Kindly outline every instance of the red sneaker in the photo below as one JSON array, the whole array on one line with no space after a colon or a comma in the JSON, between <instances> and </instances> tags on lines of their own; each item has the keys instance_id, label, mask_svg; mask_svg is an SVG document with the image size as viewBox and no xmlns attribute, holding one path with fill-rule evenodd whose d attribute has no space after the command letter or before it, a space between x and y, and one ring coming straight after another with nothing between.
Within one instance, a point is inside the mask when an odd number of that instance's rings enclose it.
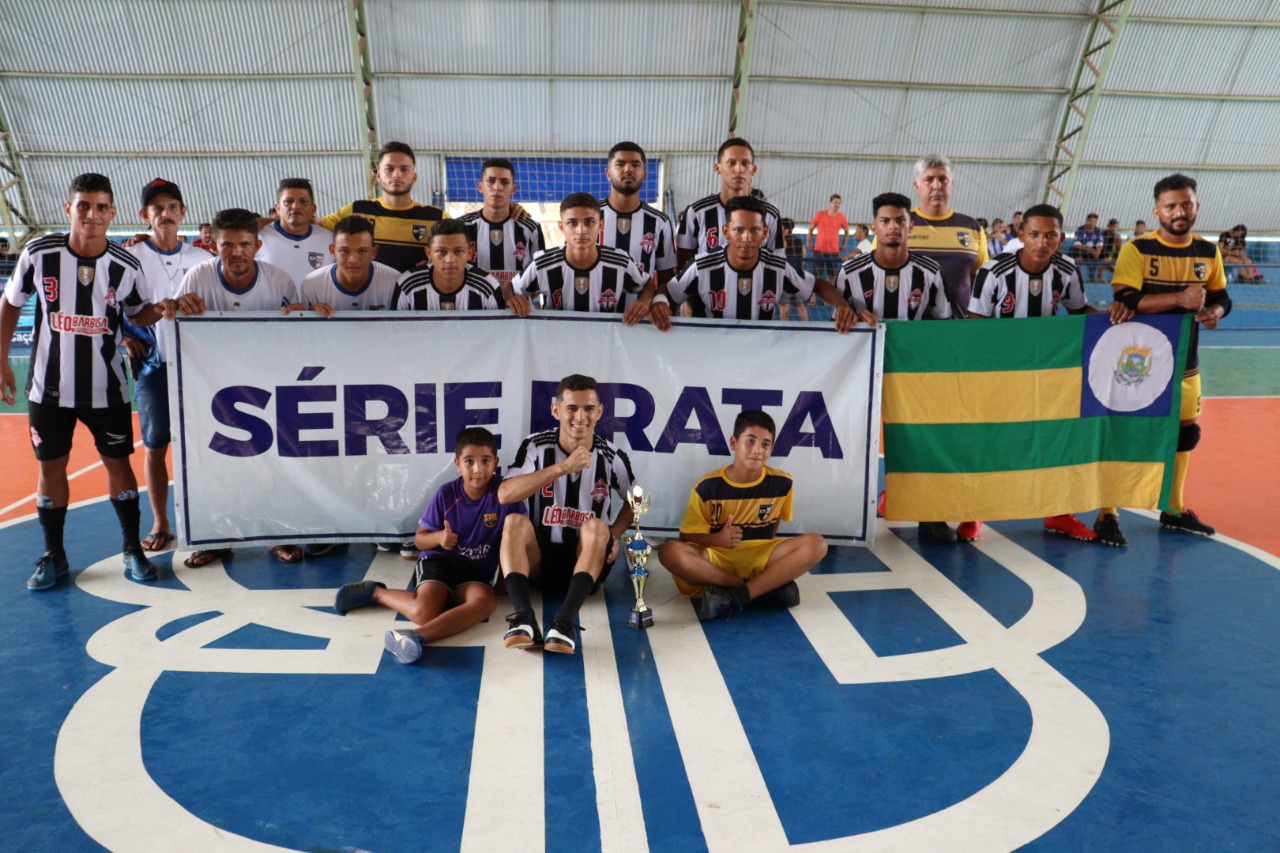
<instances>
[{"instance_id":1,"label":"red sneaker","mask_svg":"<svg viewBox=\"0 0 1280 853\"><path fill-rule=\"evenodd\" d=\"M1044 529L1046 533L1051 533L1065 536L1082 541L1096 541L1097 533L1082 523L1072 514L1059 515L1044 518Z\"/></svg>"},{"instance_id":2,"label":"red sneaker","mask_svg":"<svg viewBox=\"0 0 1280 853\"><path fill-rule=\"evenodd\" d=\"M955 532L958 540L963 541L974 541L980 538L983 522L979 521L965 521L958 525Z\"/></svg>"}]
</instances>

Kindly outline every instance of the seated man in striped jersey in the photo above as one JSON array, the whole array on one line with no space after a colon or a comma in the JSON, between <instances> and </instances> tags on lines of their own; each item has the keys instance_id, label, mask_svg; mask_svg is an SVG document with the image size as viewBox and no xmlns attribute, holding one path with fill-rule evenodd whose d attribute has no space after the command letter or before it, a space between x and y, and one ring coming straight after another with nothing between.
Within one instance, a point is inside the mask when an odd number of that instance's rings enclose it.
<instances>
[{"instance_id":1,"label":"seated man in striped jersey","mask_svg":"<svg viewBox=\"0 0 1280 853\"><path fill-rule=\"evenodd\" d=\"M396 286L394 306L397 310L428 311L476 310L497 310L508 308L519 317L529 314L529 302L522 296L504 297L503 286L485 270L471 264L470 229L461 220L443 220L433 226L427 252L430 265L424 269L403 274Z\"/></svg>"},{"instance_id":2,"label":"seated man in striped jersey","mask_svg":"<svg viewBox=\"0 0 1280 853\"><path fill-rule=\"evenodd\" d=\"M1046 203L1030 207L1025 213L1022 224L1023 247L990 260L978 271L968 308L970 318L1019 318L1053 316L1060 305L1065 306L1069 314L1101 313L1088 303L1075 263L1059 252L1063 237L1063 218L1059 209ZM1071 513L1044 518L1044 531L1084 541L1100 540L1098 534L1082 523ZM956 530L957 538L971 542L980 536L981 522L965 522ZM1134 313L1117 301L1110 306L1111 321L1117 323L1129 319ZM1109 540L1103 544L1120 544Z\"/></svg>"},{"instance_id":3,"label":"seated man in striped jersey","mask_svg":"<svg viewBox=\"0 0 1280 853\"><path fill-rule=\"evenodd\" d=\"M353 215L341 219L333 229L333 241L327 250L337 261L306 274L299 287L299 302L290 306L286 313L297 310L312 310L328 318L337 310L391 310L394 306L395 292L400 273L393 268L375 261L378 248L373 241L374 225L365 218Z\"/></svg>"},{"instance_id":4,"label":"seated man in striped jersey","mask_svg":"<svg viewBox=\"0 0 1280 853\"><path fill-rule=\"evenodd\" d=\"M595 426L604 413L595 379L575 373L559 381L551 408L559 427L532 434L523 441L497 492L502 505L528 499L529 516L509 515L501 544L500 562L514 611L507 619L510 627L504 636L504 647L526 649L541 645L546 651L573 654L576 648L575 625L578 612L588 596L604 582L619 552L619 538L632 522L633 510L624 499L612 524L608 520L620 498L632 489L633 477L627 453L595 433ZM565 601L549 624L544 643L530 599L530 587L565 590Z\"/></svg>"},{"instance_id":5,"label":"seated man in striped jersey","mask_svg":"<svg viewBox=\"0 0 1280 853\"><path fill-rule=\"evenodd\" d=\"M559 227L565 238L565 244L540 255L513 283L515 293L532 297L540 295L545 299L545 306L554 310L623 314L627 294L639 294L647 283L644 275L626 252L600 245L602 219L598 201L588 193L571 193L561 202ZM623 316L624 322L632 326L640 317Z\"/></svg>"},{"instance_id":6,"label":"seated man in striped jersey","mask_svg":"<svg viewBox=\"0 0 1280 853\"><path fill-rule=\"evenodd\" d=\"M872 322L870 315L859 318L846 300L831 283L790 265L783 256L761 250L766 234L766 208L763 202L749 196L732 198L726 205L727 224L723 232L727 245L695 259L678 279L667 285L671 296L677 303L692 302L694 316L751 320L779 320L780 304L788 300L804 303L815 290L834 309L836 330L846 332L860 319Z\"/></svg>"}]
</instances>

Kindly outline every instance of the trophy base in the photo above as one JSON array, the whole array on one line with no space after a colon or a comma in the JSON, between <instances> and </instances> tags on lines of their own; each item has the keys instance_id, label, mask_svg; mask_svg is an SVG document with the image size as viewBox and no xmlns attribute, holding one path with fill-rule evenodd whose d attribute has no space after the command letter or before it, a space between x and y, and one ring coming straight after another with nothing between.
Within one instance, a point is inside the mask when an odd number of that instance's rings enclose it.
<instances>
[{"instance_id":1,"label":"trophy base","mask_svg":"<svg viewBox=\"0 0 1280 853\"><path fill-rule=\"evenodd\" d=\"M628 621L628 627L640 630L652 627L653 623L653 615L651 610L647 608L642 611L630 611Z\"/></svg>"}]
</instances>

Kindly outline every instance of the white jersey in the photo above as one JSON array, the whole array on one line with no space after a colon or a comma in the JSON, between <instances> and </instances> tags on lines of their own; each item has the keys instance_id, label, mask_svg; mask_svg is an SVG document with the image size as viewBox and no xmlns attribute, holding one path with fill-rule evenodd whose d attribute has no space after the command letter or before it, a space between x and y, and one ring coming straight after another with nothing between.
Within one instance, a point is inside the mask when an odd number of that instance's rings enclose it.
<instances>
[{"instance_id":1,"label":"white jersey","mask_svg":"<svg viewBox=\"0 0 1280 853\"><path fill-rule=\"evenodd\" d=\"M531 266L513 282L514 292L532 297L538 294L545 294L550 309L590 312L619 313L623 311L626 293L635 294L642 290L646 280L632 259L624 252L606 247L599 247L597 261L588 269L578 269L568 262L564 246L547 251L536 258Z\"/></svg>"},{"instance_id":2,"label":"white jersey","mask_svg":"<svg viewBox=\"0 0 1280 853\"><path fill-rule=\"evenodd\" d=\"M207 251L182 241L173 252L161 252L148 241L134 245L127 250L139 260L146 283L139 285L145 302L154 304L166 299L175 298L186 274L191 268L210 259L212 255ZM149 344L154 340L159 359L163 360L164 354L172 351L171 322L160 320L148 331L131 328L130 335L138 337Z\"/></svg>"},{"instance_id":3,"label":"white jersey","mask_svg":"<svg viewBox=\"0 0 1280 853\"><path fill-rule=\"evenodd\" d=\"M952 316L951 306L946 297L941 276L941 269L937 262L922 254L909 253L907 262L901 267L889 270L876 263L873 252L856 256L843 264L837 276L835 286L856 311L870 310L878 320L918 320L927 318L948 319Z\"/></svg>"},{"instance_id":4,"label":"white jersey","mask_svg":"<svg viewBox=\"0 0 1280 853\"><path fill-rule=\"evenodd\" d=\"M103 408L130 403L130 399L119 348L123 318L136 315L146 304L140 291L142 275L138 260L119 245L109 242L104 252L95 258L80 257L70 250L67 234L52 234L29 242L20 254L3 295L13 306L22 307L31 296L38 296L32 345L32 359L26 390L29 401L68 408L77 407Z\"/></svg>"},{"instance_id":5,"label":"white jersey","mask_svg":"<svg viewBox=\"0 0 1280 853\"><path fill-rule=\"evenodd\" d=\"M599 205L602 217L601 244L627 252L648 281L658 271L675 270L677 263L672 223L665 213L646 203L642 203L636 211L625 213L618 212L610 206L607 200L600 200Z\"/></svg>"},{"instance_id":6,"label":"white jersey","mask_svg":"<svg viewBox=\"0 0 1280 853\"><path fill-rule=\"evenodd\" d=\"M510 283L521 272L527 269L535 255L546 249L540 224L532 218L517 219L510 217L502 223L491 222L484 217L482 209L460 217L459 221L467 224L474 263L477 268L488 273L501 283Z\"/></svg>"},{"instance_id":7,"label":"white jersey","mask_svg":"<svg viewBox=\"0 0 1280 853\"><path fill-rule=\"evenodd\" d=\"M395 290L400 273L393 268L373 261L369 266L368 277L364 286L354 292L346 290L337 281L337 264L331 264L315 271L305 277L298 289L299 302L309 310L317 303L327 304L337 311L390 310L394 308Z\"/></svg>"},{"instance_id":8,"label":"white jersey","mask_svg":"<svg viewBox=\"0 0 1280 853\"><path fill-rule=\"evenodd\" d=\"M560 476L549 487L536 491L528 499L529 516L538 534L552 542L576 546L581 526L592 518L600 518L608 522L614 515L614 509L621 505L621 497L631 490L634 478L626 452L597 434L593 439L590 462L580 474ZM512 465L503 476L507 479L553 466L567 458L568 453L561 447L557 428L532 434L521 443Z\"/></svg>"},{"instance_id":9,"label":"white jersey","mask_svg":"<svg viewBox=\"0 0 1280 853\"><path fill-rule=\"evenodd\" d=\"M266 263L255 261L255 274L248 287L242 290L232 289L222 277L222 262L215 257L190 270L184 278L179 295L194 293L204 300L207 311L276 311L298 301L297 286L285 271Z\"/></svg>"},{"instance_id":10,"label":"white jersey","mask_svg":"<svg viewBox=\"0 0 1280 853\"><path fill-rule=\"evenodd\" d=\"M396 286L394 304L395 310L426 311L477 310L500 310L506 306L499 282L479 268L468 268L462 286L456 291L449 293L442 292L435 283L433 267L403 274Z\"/></svg>"},{"instance_id":11,"label":"white jersey","mask_svg":"<svg viewBox=\"0 0 1280 853\"><path fill-rule=\"evenodd\" d=\"M681 249L695 251L695 256L703 256L727 245L723 230L728 221L727 211L718 194L712 194L696 201L687 208L681 217L675 244ZM785 258L785 242L780 223L780 213L774 205L761 201L765 209L764 221L766 232L761 245L763 249Z\"/></svg>"},{"instance_id":12,"label":"white jersey","mask_svg":"<svg viewBox=\"0 0 1280 853\"><path fill-rule=\"evenodd\" d=\"M678 303L690 300L695 316L734 319L770 320L778 318L777 307L785 301L805 302L809 299L817 281L811 272L798 270L779 255L761 252L756 264L749 270L738 270L730 264L724 249L694 259L678 279L667 283L671 298Z\"/></svg>"},{"instance_id":13,"label":"white jersey","mask_svg":"<svg viewBox=\"0 0 1280 853\"><path fill-rule=\"evenodd\" d=\"M1006 252L991 260L978 271L968 309L970 313L990 317L1018 318L1050 316L1055 315L1060 304L1071 310L1080 311L1087 306L1088 301L1073 260L1057 252L1053 255L1047 268L1041 273L1029 273L1020 265L1020 253Z\"/></svg>"},{"instance_id":14,"label":"white jersey","mask_svg":"<svg viewBox=\"0 0 1280 853\"><path fill-rule=\"evenodd\" d=\"M335 261L328 248L333 242L333 232L318 225L312 225L305 236L296 237L283 230L278 223L273 222L262 230L259 235L262 245L255 256L258 261L270 264L284 270L299 285L307 275Z\"/></svg>"}]
</instances>

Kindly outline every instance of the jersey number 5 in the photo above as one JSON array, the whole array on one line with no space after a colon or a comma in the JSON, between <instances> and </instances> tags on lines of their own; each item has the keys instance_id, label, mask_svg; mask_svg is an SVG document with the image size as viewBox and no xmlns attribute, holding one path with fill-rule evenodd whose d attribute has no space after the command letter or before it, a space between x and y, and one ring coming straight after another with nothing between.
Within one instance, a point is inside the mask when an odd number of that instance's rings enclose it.
<instances>
[{"instance_id":1,"label":"jersey number 5","mask_svg":"<svg viewBox=\"0 0 1280 853\"><path fill-rule=\"evenodd\" d=\"M1149 258L1149 275L1153 278L1159 278L1158 258L1153 256Z\"/></svg>"}]
</instances>

